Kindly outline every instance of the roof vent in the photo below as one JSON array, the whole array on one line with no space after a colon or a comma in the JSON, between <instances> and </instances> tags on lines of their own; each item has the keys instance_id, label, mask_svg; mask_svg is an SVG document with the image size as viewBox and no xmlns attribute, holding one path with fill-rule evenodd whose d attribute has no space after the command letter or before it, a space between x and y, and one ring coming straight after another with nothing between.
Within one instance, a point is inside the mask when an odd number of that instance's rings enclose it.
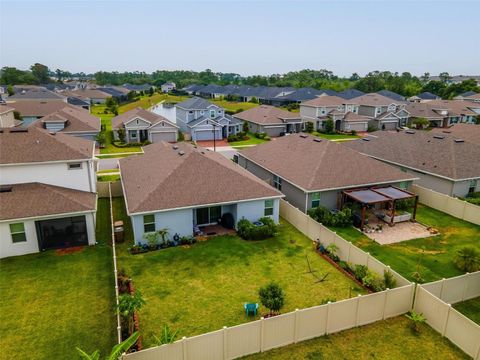
<instances>
[{"instance_id":1,"label":"roof vent","mask_svg":"<svg viewBox=\"0 0 480 360\"><path fill-rule=\"evenodd\" d=\"M172 147L175 151L176 149L177 151L178 147L177 145L173 145Z\"/></svg>"},{"instance_id":2,"label":"roof vent","mask_svg":"<svg viewBox=\"0 0 480 360\"><path fill-rule=\"evenodd\" d=\"M406 130L405 133L410 134L415 134L415 131L411 130Z\"/></svg>"},{"instance_id":3,"label":"roof vent","mask_svg":"<svg viewBox=\"0 0 480 360\"><path fill-rule=\"evenodd\" d=\"M371 140L371 139L365 137L361 139L364 141L368 141L367 142Z\"/></svg>"},{"instance_id":4,"label":"roof vent","mask_svg":"<svg viewBox=\"0 0 480 360\"><path fill-rule=\"evenodd\" d=\"M7 186L4 185L0 186L0 193L2 193L11 192L12 190L12 186Z\"/></svg>"},{"instance_id":5,"label":"roof vent","mask_svg":"<svg viewBox=\"0 0 480 360\"><path fill-rule=\"evenodd\" d=\"M186 153L184 151L180 151L177 153L181 156L182 156Z\"/></svg>"},{"instance_id":6,"label":"roof vent","mask_svg":"<svg viewBox=\"0 0 480 360\"><path fill-rule=\"evenodd\" d=\"M434 135L433 138L438 139L443 139L446 138L442 135Z\"/></svg>"},{"instance_id":7,"label":"roof vent","mask_svg":"<svg viewBox=\"0 0 480 360\"><path fill-rule=\"evenodd\" d=\"M464 139L455 139L455 141L454 139L455 143L464 143Z\"/></svg>"},{"instance_id":8,"label":"roof vent","mask_svg":"<svg viewBox=\"0 0 480 360\"><path fill-rule=\"evenodd\" d=\"M302 138L306 138L309 136L305 134L301 134L300 137Z\"/></svg>"},{"instance_id":9,"label":"roof vent","mask_svg":"<svg viewBox=\"0 0 480 360\"><path fill-rule=\"evenodd\" d=\"M10 133L23 133L28 132L28 129L26 128L12 128L11 130L10 128Z\"/></svg>"},{"instance_id":10,"label":"roof vent","mask_svg":"<svg viewBox=\"0 0 480 360\"><path fill-rule=\"evenodd\" d=\"M314 138L313 141L316 142L321 142L322 140L318 138Z\"/></svg>"}]
</instances>

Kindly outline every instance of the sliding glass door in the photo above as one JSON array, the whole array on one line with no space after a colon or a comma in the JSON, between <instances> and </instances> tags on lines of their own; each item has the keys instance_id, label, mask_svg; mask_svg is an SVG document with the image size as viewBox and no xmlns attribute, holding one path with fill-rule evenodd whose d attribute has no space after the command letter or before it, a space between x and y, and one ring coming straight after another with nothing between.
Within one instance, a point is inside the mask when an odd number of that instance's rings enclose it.
<instances>
[{"instance_id":1,"label":"sliding glass door","mask_svg":"<svg viewBox=\"0 0 480 360\"><path fill-rule=\"evenodd\" d=\"M211 224L218 223L221 217L221 206L216 206L212 207L198 208L196 210L196 224L199 225L206 225Z\"/></svg>"}]
</instances>

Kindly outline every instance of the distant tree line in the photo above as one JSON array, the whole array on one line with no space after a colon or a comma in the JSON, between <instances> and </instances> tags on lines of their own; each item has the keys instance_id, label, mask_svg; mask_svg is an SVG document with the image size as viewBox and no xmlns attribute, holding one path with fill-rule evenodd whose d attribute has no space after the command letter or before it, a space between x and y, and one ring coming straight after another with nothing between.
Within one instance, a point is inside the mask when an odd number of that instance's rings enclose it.
<instances>
[{"instance_id":1,"label":"distant tree line","mask_svg":"<svg viewBox=\"0 0 480 360\"><path fill-rule=\"evenodd\" d=\"M51 82L53 77L58 81L74 78L85 79L93 78L98 85L121 85L128 83L138 85L148 83L158 86L168 81L174 81L178 88L191 84L246 85L257 86L302 87L311 87L317 89L328 89L338 91L353 88L366 92L376 92L384 89L389 90L407 97L426 91L433 93L445 99L449 99L467 91L480 91L474 80L466 80L458 84L449 84L450 75L445 72L441 73L438 80L430 82L430 73L425 73L419 77L413 75L408 72L399 73L386 71L373 71L362 77L355 72L349 78L336 76L333 72L324 69L318 70L305 69L284 74L258 75L243 77L235 73L227 73L213 72L210 68L200 72L180 70L169 71L165 70L158 70L152 73L140 72L113 72L99 71L92 75L88 75L84 73L73 73L57 69L53 72L45 65L36 63L27 70L20 70L14 67L5 67L0 70L0 84L6 85L25 84L43 84Z\"/></svg>"}]
</instances>

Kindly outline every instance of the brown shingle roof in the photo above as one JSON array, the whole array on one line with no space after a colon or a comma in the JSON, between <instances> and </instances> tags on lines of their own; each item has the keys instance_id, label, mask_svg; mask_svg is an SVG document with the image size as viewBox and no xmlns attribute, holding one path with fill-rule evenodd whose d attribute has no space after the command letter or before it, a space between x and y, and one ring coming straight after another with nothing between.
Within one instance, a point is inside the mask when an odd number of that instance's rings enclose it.
<instances>
[{"instance_id":1,"label":"brown shingle roof","mask_svg":"<svg viewBox=\"0 0 480 360\"><path fill-rule=\"evenodd\" d=\"M454 125L447 129L443 128L436 128L432 129L432 132L435 133L449 134L456 138L460 138L473 143L480 145L480 125L460 123Z\"/></svg>"},{"instance_id":2,"label":"brown shingle roof","mask_svg":"<svg viewBox=\"0 0 480 360\"><path fill-rule=\"evenodd\" d=\"M367 122L371 119L369 117L355 113L351 112L347 112L344 117L344 120L348 122Z\"/></svg>"},{"instance_id":3,"label":"brown shingle roof","mask_svg":"<svg viewBox=\"0 0 480 360\"><path fill-rule=\"evenodd\" d=\"M472 105L468 101L456 100L433 100L428 103L433 109L443 109L448 110L449 116L453 116L468 115L474 116L479 115L468 107Z\"/></svg>"},{"instance_id":4,"label":"brown shingle roof","mask_svg":"<svg viewBox=\"0 0 480 360\"><path fill-rule=\"evenodd\" d=\"M96 132L100 131L101 127L101 123L100 119L90 114L87 110L72 106L66 106L60 109L41 118L41 120L36 122L36 126L43 127L44 122L59 120L67 120L66 127L62 131L67 133L72 132L83 132L87 131Z\"/></svg>"},{"instance_id":5,"label":"brown shingle roof","mask_svg":"<svg viewBox=\"0 0 480 360\"><path fill-rule=\"evenodd\" d=\"M276 107L268 105L263 105L232 115L236 118L247 121L262 125L275 124L282 124L286 122L283 120L301 120L299 114L295 114L285 110L280 109Z\"/></svg>"},{"instance_id":6,"label":"brown shingle roof","mask_svg":"<svg viewBox=\"0 0 480 360\"><path fill-rule=\"evenodd\" d=\"M350 101L357 104L367 106L387 106L393 103L398 104L403 102L396 101L392 99L377 93L370 93L351 99Z\"/></svg>"},{"instance_id":7,"label":"brown shingle roof","mask_svg":"<svg viewBox=\"0 0 480 360\"><path fill-rule=\"evenodd\" d=\"M54 136L43 129L33 126L26 129L3 129L0 133L0 164L8 164L23 163L40 162L89 159L93 157L94 142L62 133L56 133Z\"/></svg>"},{"instance_id":8,"label":"brown shingle roof","mask_svg":"<svg viewBox=\"0 0 480 360\"><path fill-rule=\"evenodd\" d=\"M427 172L452 179L466 179L476 177L480 177L480 146L469 142L455 142L455 137L448 134L443 134L443 139L434 138L438 133L432 133L420 131L410 132L401 132L397 133L377 131L368 137L369 141L357 140L347 142L343 145L363 153L387 161L422 171Z\"/></svg>"},{"instance_id":9,"label":"brown shingle roof","mask_svg":"<svg viewBox=\"0 0 480 360\"><path fill-rule=\"evenodd\" d=\"M430 102L427 103L409 103L407 104L405 109L410 113L411 117L420 118L425 118L429 120L443 120L444 117L435 112Z\"/></svg>"},{"instance_id":10,"label":"brown shingle roof","mask_svg":"<svg viewBox=\"0 0 480 360\"><path fill-rule=\"evenodd\" d=\"M249 159L273 173L307 191L318 191L330 189L344 188L414 179L410 175L406 174L391 166L368 157L332 141L322 140L312 136L294 134L246 149L240 151L240 155Z\"/></svg>"},{"instance_id":11,"label":"brown shingle roof","mask_svg":"<svg viewBox=\"0 0 480 360\"><path fill-rule=\"evenodd\" d=\"M31 116L42 117L66 107L75 108L77 107L66 103L62 101L49 101L29 100L25 100L17 102L9 103L7 105L12 107L21 114L22 117Z\"/></svg>"},{"instance_id":12,"label":"brown shingle roof","mask_svg":"<svg viewBox=\"0 0 480 360\"><path fill-rule=\"evenodd\" d=\"M218 153L209 151L202 148L194 148L191 144L183 143L172 145L164 142L160 142L144 147L146 154L120 159L120 169L129 213L148 212L194 206L282 196L278 191L255 176Z\"/></svg>"},{"instance_id":13,"label":"brown shingle roof","mask_svg":"<svg viewBox=\"0 0 480 360\"><path fill-rule=\"evenodd\" d=\"M159 122L163 121L167 123L172 126L177 127L177 126L164 117L162 116L146 110L140 107L138 107L133 109L119 115L111 119L112 128L117 129L122 125L135 118L139 117L148 121L153 125Z\"/></svg>"},{"instance_id":14,"label":"brown shingle roof","mask_svg":"<svg viewBox=\"0 0 480 360\"><path fill-rule=\"evenodd\" d=\"M79 90L75 90L71 91L69 90L62 92L63 95L76 97L82 99L106 99L110 97L111 97L111 95L107 93L100 90L94 89L77 89Z\"/></svg>"},{"instance_id":15,"label":"brown shingle roof","mask_svg":"<svg viewBox=\"0 0 480 360\"><path fill-rule=\"evenodd\" d=\"M8 113L8 112L16 110L14 108L5 104L0 104L0 114Z\"/></svg>"},{"instance_id":16,"label":"brown shingle roof","mask_svg":"<svg viewBox=\"0 0 480 360\"><path fill-rule=\"evenodd\" d=\"M324 107L338 106L344 104L355 104L357 103L353 100L355 99L349 100L336 96L321 96L314 99L300 103L303 105L317 107L321 107L326 106Z\"/></svg>"},{"instance_id":17,"label":"brown shingle roof","mask_svg":"<svg viewBox=\"0 0 480 360\"><path fill-rule=\"evenodd\" d=\"M40 183L22 183L24 184L2 185L2 189L11 188L11 191L1 191L0 194L0 220L19 219L51 215L71 213L77 212L92 211L96 210L96 194L88 192L76 190Z\"/></svg>"}]
</instances>

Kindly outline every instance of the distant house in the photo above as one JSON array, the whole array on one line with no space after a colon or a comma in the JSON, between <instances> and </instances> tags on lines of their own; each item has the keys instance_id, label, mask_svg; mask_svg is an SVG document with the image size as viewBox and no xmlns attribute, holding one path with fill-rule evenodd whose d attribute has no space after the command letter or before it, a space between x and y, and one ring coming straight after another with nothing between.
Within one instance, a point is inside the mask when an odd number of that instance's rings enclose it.
<instances>
[{"instance_id":1,"label":"distant house","mask_svg":"<svg viewBox=\"0 0 480 360\"><path fill-rule=\"evenodd\" d=\"M96 180L93 142L60 133L52 134L45 130L35 127L25 129L14 128L3 130L0 134L0 210L0 257L16 256L45 250L82 245L95 245Z\"/></svg>"},{"instance_id":2,"label":"distant house","mask_svg":"<svg viewBox=\"0 0 480 360\"><path fill-rule=\"evenodd\" d=\"M144 93L151 90L149 89L156 88L153 85L147 84L134 85L130 84L125 84L124 83L123 88L125 88L136 93L144 92Z\"/></svg>"},{"instance_id":3,"label":"distant house","mask_svg":"<svg viewBox=\"0 0 480 360\"><path fill-rule=\"evenodd\" d=\"M84 109L90 111L90 106L91 106L89 101L84 100L74 97L68 97L67 99L67 103Z\"/></svg>"},{"instance_id":4,"label":"distant house","mask_svg":"<svg viewBox=\"0 0 480 360\"><path fill-rule=\"evenodd\" d=\"M281 134L292 133L296 133L302 131L302 123L300 115L298 113L294 113L268 105L261 105L233 115L233 117L249 124L250 131L254 133L266 133L268 136L273 137L280 136Z\"/></svg>"},{"instance_id":5,"label":"distant house","mask_svg":"<svg viewBox=\"0 0 480 360\"><path fill-rule=\"evenodd\" d=\"M125 130L125 141L128 143L136 143L148 141L153 143L161 141L172 142L176 142L178 138L178 126L177 126L165 118L157 114L151 112L139 107L130 110L117 116L112 119L112 128L115 140L119 140L118 132L121 128Z\"/></svg>"},{"instance_id":6,"label":"distant house","mask_svg":"<svg viewBox=\"0 0 480 360\"><path fill-rule=\"evenodd\" d=\"M466 92L461 94L453 98L455 100L464 100L465 98L473 96L478 94L474 91L468 91Z\"/></svg>"},{"instance_id":7,"label":"distant house","mask_svg":"<svg viewBox=\"0 0 480 360\"><path fill-rule=\"evenodd\" d=\"M107 98L112 97L112 95L103 91L96 89L88 89L84 88L86 89L68 90L61 93L66 96L71 97L75 97L88 102L92 105L97 104L101 104L105 103Z\"/></svg>"},{"instance_id":8,"label":"distant house","mask_svg":"<svg viewBox=\"0 0 480 360\"><path fill-rule=\"evenodd\" d=\"M413 102L427 102L433 100L437 100L441 99L440 97L432 93L428 92L423 92L417 95L413 96L412 96L408 98L408 101Z\"/></svg>"},{"instance_id":9,"label":"distant house","mask_svg":"<svg viewBox=\"0 0 480 360\"><path fill-rule=\"evenodd\" d=\"M359 105L355 101L349 100L336 96L323 96L304 102L300 104L300 114L304 127L307 122L313 123L314 129L320 131L325 129L326 120L333 120L335 130L348 132L353 130L356 131L363 132L367 131L370 119L369 117L358 114Z\"/></svg>"},{"instance_id":10,"label":"distant house","mask_svg":"<svg viewBox=\"0 0 480 360\"><path fill-rule=\"evenodd\" d=\"M222 155L187 143L180 143L173 145L163 142L145 146L143 155L120 159L119 164L127 212L132 221L135 244L146 243L145 233L167 228L169 240L175 236L193 236L195 228L208 233L208 226L220 224L235 227L239 220L244 219L256 221L265 216L270 216L277 224L279 220L279 199L284 196L272 187L243 169Z\"/></svg>"},{"instance_id":11,"label":"distant house","mask_svg":"<svg viewBox=\"0 0 480 360\"><path fill-rule=\"evenodd\" d=\"M476 81L478 86L480 86L480 76L476 75L477 76L463 75L458 75L454 76L451 76L444 81L448 84L458 84L462 82L463 81L472 79ZM444 80L439 76L432 76L428 79L431 81L439 81Z\"/></svg>"},{"instance_id":12,"label":"distant house","mask_svg":"<svg viewBox=\"0 0 480 360\"><path fill-rule=\"evenodd\" d=\"M289 104L294 103L299 103L313 99L322 96L331 96L336 94L336 92L329 90L319 90L311 88L300 88L286 95L276 96L272 98L267 99L268 103L276 106L280 106Z\"/></svg>"},{"instance_id":13,"label":"distant house","mask_svg":"<svg viewBox=\"0 0 480 360\"><path fill-rule=\"evenodd\" d=\"M6 105L4 104L0 104L0 128L7 128L14 127L20 124L21 122L15 119L14 114L14 108Z\"/></svg>"},{"instance_id":14,"label":"distant house","mask_svg":"<svg viewBox=\"0 0 480 360\"><path fill-rule=\"evenodd\" d=\"M57 110L42 117L32 125L45 129L51 133L61 132L69 135L86 139L94 142L101 129L101 119L92 115L88 111L69 105L65 105L65 106Z\"/></svg>"},{"instance_id":15,"label":"distant house","mask_svg":"<svg viewBox=\"0 0 480 360\"><path fill-rule=\"evenodd\" d=\"M374 128L384 130L395 130L397 127L406 126L409 118L409 114L405 109L406 102L394 100L390 97L386 97L378 93L370 93L348 100L359 105L357 114L366 116L370 118L369 125Z\"/></svg>"},{"instance_id":16,"label":"distant house","mask_svg":"<svg viewBox=\"0 0 480 360\"><path fill-rule=\"evenodd\" d=\"M438 113L444 117L444 127L450 126L457 123L472 123L472 124L476 122L476 117L479 113L474 110L476 109L480 111L479 106L475 106L475 104L471 102L464 100L465 101L457 100L434 100L427 103L434 111Z\"/></svg>"},{"instance_id":17,"label":"distant house","mask_svg":"<svg viewBox=\"0 0 480 360\"><path fill-rule=\"evenodd\" d=\"M120 102L128 100L128 95L131 91L129 89L119 86L108 86L104 87L100 87L96 89L98 90L108 94L113 98Z\"/></svg>"},{"instance_id":18,"label":"distant house","mask_svg":"<svg viewBox=\"0 0 480 360\"><path fill-rule=\"evenodd\" d=\"M430 127L444 127L445 115L442 115L442 111L436 111L434 106L430 105L429 103L419 102L413 102L406 105L406 109L410 115L409 120L409 124L413 125L412 123L417 119L422 118L427 119L430 123Z\"/></svg>"},{"instance_id":19,"label":"distant house","mask_svg":"<svg viewBox=\"0 0 480 360\"><path fill-rule=\"evenodd\" d=\"M30 101L34 100L39 101L60 101L67 102L67 98L62 95L48 90L44 88L35 88L21 89L17 88L15 94L8 97L8 102L26 101Z\"/></svg>"},{"instance_id":20,"label":"distant house","mask_svg":"<svg viewBox=\"0 0 480 360\"><path fill-rule=\"evenodd\" d=\"M350 100L350 99L364 95L365 93L359 90L355 89L351 88L353 89L347 89L343 91L338 93L337 96L338 96L345 99Z\"/></svg>"},{"instance_id":21,"label":"distant house","mask_svg":"<svg viewBox=\"0 0 480 360\"><path fill-rule=\"evenodd\" d=\"M377 94L381 95L395 101L402 102L406 101L405 97L401 95L396 93L389 90L384 89L377 92Z\"/></svg>"},{"instance_id":22,"label":"distant house","mask_svg":"<svg viewBox=\"0 0 480 360\"><path fill-rule=\"evenodd\" d=\"M418 178L415 182L422 186L450 196L464 196L472 192L480 191L480 145L458 138L453 134L409 130L401 132L375 132L365 138L344 143L344 145L361 153L395 166L406 173Z\"/></svg>"},{"instance_id":23,"label":"distant house","mask_svg":"<svg viewBox=\"0 0 480 360\"><path fill-rule=\"evenodd\" d=\"M161 85L161 91L164 93L168 93L174 90L175 90L176 86L177 85L173 82L167 82Z\"/></svg>"},{"instance_id":24,"label":"distant house","mask_svg":"<svg viewBox=\"0 0 480 360\"><path fill-rule=\"evenodd\" d=\"M285 200L305 212L314 207L323 206L329 209L339 208L342 192L349 189L364 189L379 186L393 185L405 189L409 187L415 177L404 173L393 167L363 155L338 143L304 134L296 134L276 139L276 140L241 150L238 155L238 164L252 173L262 180L272 185L285 194Z\"/></svg>"},{"instance_id":25,"label":"distant house","mask_svg":"<svg viewBox=\"0 0 480 360\"><path fill-rule=\"evenodd\" d=\"M235 134L241 131L243 122L226 114L224 109L204 99L197 97L193 97L175 105L176 109L176 123L183 132L190 135L193 141L204 140L218 140L226 138L231 134Z\"/></svg>"}]
</instances>

